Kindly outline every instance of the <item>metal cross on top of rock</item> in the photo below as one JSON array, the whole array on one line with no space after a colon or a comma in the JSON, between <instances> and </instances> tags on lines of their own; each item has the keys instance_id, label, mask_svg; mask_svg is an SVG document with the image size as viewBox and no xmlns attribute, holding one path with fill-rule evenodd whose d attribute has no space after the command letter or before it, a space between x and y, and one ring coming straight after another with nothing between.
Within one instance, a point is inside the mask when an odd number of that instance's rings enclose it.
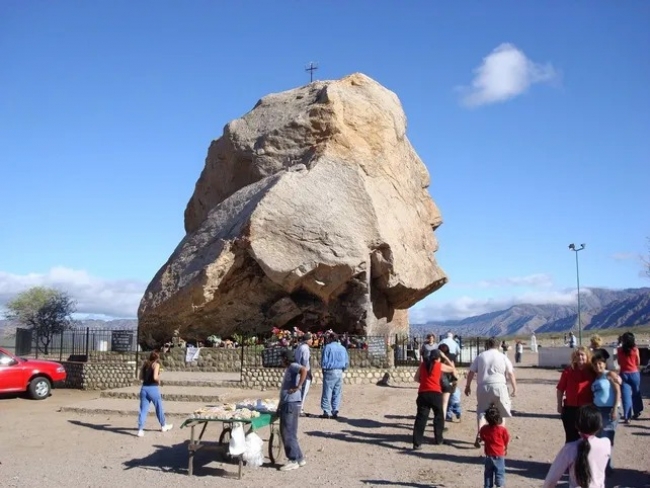
<instances>
[{"instance_id":1,"label":"metal cross on top of rock","mask_svg":"<svg viewBox=\"0 0 650 488\"><path fill-rule=\"evenodd\" d=\"M310 83L313 82L313 75L314 71L318 69L318 64L316 63L310 62L309 67L308 65L305 69L306 72L307 70L310 74Z\"/></svg>"}]
</instances>

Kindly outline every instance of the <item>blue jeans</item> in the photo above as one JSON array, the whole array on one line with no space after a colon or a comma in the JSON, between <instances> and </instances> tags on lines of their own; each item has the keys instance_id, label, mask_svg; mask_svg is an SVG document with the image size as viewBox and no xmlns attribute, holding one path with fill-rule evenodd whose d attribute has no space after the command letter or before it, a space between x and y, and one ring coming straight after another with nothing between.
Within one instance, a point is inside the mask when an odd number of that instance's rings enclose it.
<instances>
[{"instance_id":1,"label":"blue jeans","mask_svg":"<svg viewBox=\"0 0 650 488\"><path fill-rule=\"evenodd\" d=\"M286 457L291 461L299 461L303 459L303 455L299 445L297 436L298 432L298 421L300 417L301 409L301 402L288 402L279 406L280 428L280 432L282 439Z\"/></svg>"},{"instance_id":2,"label":"blue jeans","mask_svg":"<svg viewBox=\"0 0 650 488\"><path fill-rule=\"evenodd\" d=\"M163 408L162 399L158 385L153 385L145 386L143 385L140 392L140 410L138 424L138 430L143 430L148 413L149 403L153 403L155 408L157 418L161 426L165 426L165 417Z\"/></svg>"},{"instance_id":3,"label":"blue jeans","mask_svg":"<svg viewBox=\"0 0 650 488\"><path fill-rule=\"evenodd\" d=\"M505 486L505 457L486 456L485 460L484 479L484 488L503 487Z\"/></svg>"},{"instance_id":4,"label":"blue jeans","mask_svg":"<svg viewBox=\"0 0 650 488\"><path fill-rule=\"evenodd\" d=\"M460 388L456 387L455 391L451 394L448 405L446 417L446 421L451 421L453 417L452 418L452 414L456 416L457 419L460 419L462 411L461 410L461 397Z\"/></svg>"},{"instance_id":5,"label":"blue jeans","mask_svg":"<svg viewBox=\"0 0 650 488\"><path fill-rule=\"evenodd\" d=\"M621 373L622 384L621 388L623 411L623 419L631 419L633 415L639 415L643 409L643 404L640 389L640 372L631 372Z\"/></svg>"},{"instance_id":6,"label":"blue jeans","mask_svg":"<svg viewBox=\"0 0 650 488\"><path fill-rule=\"evenodd\" d=\"M330 370L323 370L323 383L321 401L321 408L325 414L331 415L333 413L338 414L341 401L341 397L343 378L343 371L340 369L334 369Z\"/></svg>"},{"instance_id":7,"label":"blue jeans","mask_svg":"<svg viewBox=\"0 0 650 488\"><path fill-rule=\"evenodd\" d=\"M615 420L612 420L611 414L614 407L597 407L602 419L602 427L601 431L597 433L597 437L602 438L607 438L611 441L612 449L614 445L615 431L618 421L618 412L616 412ZM607 471L612 470L611 455L606 468Z\"/></svg>"}]
</instances>

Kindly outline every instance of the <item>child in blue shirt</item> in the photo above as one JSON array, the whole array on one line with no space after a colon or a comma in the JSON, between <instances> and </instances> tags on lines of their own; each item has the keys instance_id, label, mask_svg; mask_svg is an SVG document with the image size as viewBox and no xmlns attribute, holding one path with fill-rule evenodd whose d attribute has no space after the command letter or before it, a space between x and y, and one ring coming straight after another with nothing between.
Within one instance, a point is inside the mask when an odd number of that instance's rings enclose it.
<instances>
[{"instance_id":1,"label":"child in blue shirt","mask_svg":"<svg viewBox=\"0 0 650 488\"><path fill-rule=\"evenodd\" d=\"M593 400L594 405L598 410L602 419L602 429L598 432L597 437L607 437L611 443L613 449L615 432L618 420L618 405L620 404L621 396L620 385L613 379L609 377L610 372L606 368L607 357L597 354L592 357L591 364L598 375L592 384ZM606 476L610 476L613 472L610 459L605 472Z\"/></svg>"}]
</instances>

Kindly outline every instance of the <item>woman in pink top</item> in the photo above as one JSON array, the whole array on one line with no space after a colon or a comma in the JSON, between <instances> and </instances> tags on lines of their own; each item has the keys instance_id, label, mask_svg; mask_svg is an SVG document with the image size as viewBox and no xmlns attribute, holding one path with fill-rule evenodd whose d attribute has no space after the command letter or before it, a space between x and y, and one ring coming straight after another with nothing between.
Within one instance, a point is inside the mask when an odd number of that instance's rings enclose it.
<instances>
[{"instance_id":1,"label":"woman in pink top","mask_svg":"<svg viewBox=\"0 0 650 488\"><path fill-rule=\"evenodd\" d=\"M623 418L625 423L629 423L631 419L637 419L640 415L643 409L643 403L640 390L640 374L639 370L640 362L640 356L638 348L636 347L634 334L630 332L625 332L621 338L621 346L617 350L617 360L619 365L622 382L621 390L622 394Z\"/></svg>"},{"instance_id":2,"label":"woman in pink top","mask_svg":"<svg viewBox=\"0 0 650 488\"><path fill-rule=\"evenodd\" d=\"M605 470L611 455L611 441L607 438L599 438L595 436L600 430L602 426L601 416L597 408L592 405L581 406L578 412L577 426L581 439L565 444L558 454L550 468L544 483L543 488L554 488L567 470L569 470L569 488L605 488Z\"/></svg>"}]
</instances>

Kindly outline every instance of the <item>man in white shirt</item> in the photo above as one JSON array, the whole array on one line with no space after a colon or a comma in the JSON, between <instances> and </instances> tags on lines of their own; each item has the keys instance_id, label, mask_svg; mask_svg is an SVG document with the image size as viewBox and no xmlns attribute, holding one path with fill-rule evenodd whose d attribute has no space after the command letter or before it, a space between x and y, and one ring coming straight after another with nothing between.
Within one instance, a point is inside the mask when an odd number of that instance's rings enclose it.
<instances>
[{"instance_id":1,"label":"man in white shirt","mask_svg":"<svg viewBox=\"0 0 650 488\"><path fill-rule=\"evenodd\" d=\"M486 343L486 350L477 356L470 367L465 390L467 396L471 395L471 382L476 375L477 380L477 436L475 442L475 447L480 447L480 440L478 432L485 423L484 413L492 403L499 409L502 418L511 417L511 403L507 385L507 380L511 381L513 398L516 394L517 386L512 363L507 357L498 350L499 342L494 338L489 338Z\"/></svg>"},{"instance_id":2,"label":"man in white shirt","mask_svg":"<svg viewBox=\"0 0 650 488\"><path fill-rule=\"evenodd\" d=\"M445 344L449 347L449 352L448 356L451 361L455 363L457 359L457 357L460 353L460 347L457 341L454 340L452 332L447 332L445 339L441 340L439 344Z\"/></svg>"}]
</instances>

